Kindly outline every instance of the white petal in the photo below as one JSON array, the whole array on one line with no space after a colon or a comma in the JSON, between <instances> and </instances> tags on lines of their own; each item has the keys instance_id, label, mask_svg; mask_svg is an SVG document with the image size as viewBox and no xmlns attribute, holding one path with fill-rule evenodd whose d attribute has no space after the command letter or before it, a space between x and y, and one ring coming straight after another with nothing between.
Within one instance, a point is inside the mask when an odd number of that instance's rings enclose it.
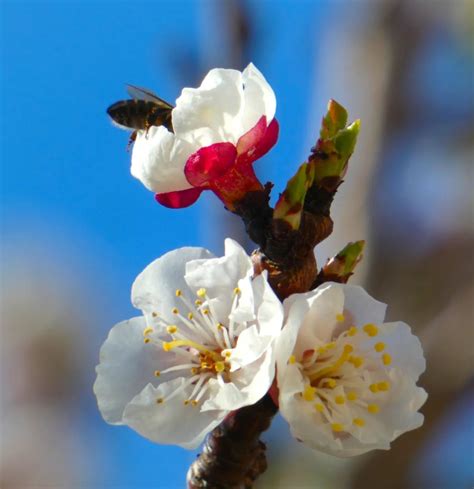
<instances>
[{"instance_id":1,"label":"white petal","mask_svg":"<svg viewBox=\"0 0 474 489\"><path fill-rule=\"evenodd\" d=\"M383 303L376 300L369 295L362 287L353 285L343 284L345 285L334 284L343 289L344 295L344 313L352 323L349 325L362 326L367 323L382 324L384 320L387 306Z\"/></svg>"},{"instance_id":2,"label":"white petal","mask_svg":"<svg viewBox=\"0 0 474 489\"><path fill-rule=\"evenodd\" d=\"M251 63L250 63L242 74L242 80L244 84L244 102L241 115L242 121L242 128L244 133L251 129L264 114L267 120L267 125L274 118L276 109L276 98L274 92L259 70Z\"/></svg>"},{"instance_id":3,"label":"white petal","mask_svg":"<svg viewBox=\"0 0 474 489\"><path fill-rule=\"evenodd\" d=\"M144 317L139 317L119 323L112 328L100 351L100 364L96 367L97 377L94 386L94 390L101 413L106 421L113 424L121 424L123 411L127 403L136 395L150 382L156 381L153 371L163 369L168 367L174 359L174 355L169 356L161 355L156 351L156 347L150 344L146 345L143 340L143 333L146 323Z\"/></svg>"},{"instance_id":4,"label":"white petal","mask_svg":"<svg viewBox=\"0 0 474 489\"><path fill-rule=\"evenodd\" d=\"M142 310L149 319L152 313L157 313L171 323L175 320L171 310L176 306L179 310L183 305L180 299L176 297L176 290L180 289L185 296L192 302L194 301L194 293L190 291L184 278L186 263L193 260L208 259L213 258L212 254L204 248L191 248L186 247L169 252L151 263L144 270L136 279L132 287L132 302L134 306Z\"/></svg>"},{"instance_id":5,"label":"white petal","mask_svg":"<svg viewBox=\"0 0 474 489\"><path fill-rule=\"evenodd\" d=\"M185 178L184 167L189 156L197 150L195 146L178 138L163 126L157 127L153 126L147 131L138 131L136 140L133 146L131 162L131 174L138 179L150 190L157 193L163 193L180 190L184 190L192 187Z\"/></svg>"},{"instance_id":6,"label":"white petal","mask_svg":"<svg viewBox=\"0 0 474 489\"><path fill-rule=\"evenodd\" d=\"M239 115L241 110L243 96L242 75L239 71L228 69L213 69L207 75L199 88L184 88L180 96L176 101L176 107L172 113L172 121L175 134L180 138L200 147L210 145L214 143L227 141L235 144L242 133Z\"/></svg>"},{"instance_id":7,"label":"white petal","mask_svg":"<svg viewBox=\"0 0 474 489\"><path fill-rule=\"evenodd\" d=\"M156 402L158 398L163 398L180 388L185 382L185 378L179 378L162 384L157 389L150 384L125 407L124 422L143 436L158 443L179 445L184 448L193 449L199 446L207 434L225 418L228 412L216 411L202 412L197 406L185 405L184 402L192 392L193 386L189 386L174 397L160 404Z\"/></svg>"}]
</instances>

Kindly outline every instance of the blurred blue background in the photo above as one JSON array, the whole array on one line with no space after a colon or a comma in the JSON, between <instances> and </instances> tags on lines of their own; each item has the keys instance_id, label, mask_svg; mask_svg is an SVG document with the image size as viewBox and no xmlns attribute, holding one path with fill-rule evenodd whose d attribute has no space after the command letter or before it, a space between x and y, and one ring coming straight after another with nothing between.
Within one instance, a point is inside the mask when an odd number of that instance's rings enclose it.
<instances>
[{"instance_id":1,"label":"blurred blue background","mask_svg":"<svg viewBox=\"0 0 474 489\"><path fill-rule=\"evenodd\" d=\"M373 295L389 303L392 317L410 322L424 342L429 368L422 382L432 395L425 409L425 427L400 439L390 452L343 462L304 450L291 440L285 422L277 421L265 438L270 444L270 467L257 488L468 488L474 484L472 403L473 235L472 171L474 130L473 71L473 3L469 1L427 0L249 1L2 1L1 6L1 173L2 405L0 486L6 488L180 488L195 452L152 444L127 428L107 426L98 412L92 390L99 348L112 324L137 314L130 304L130 287L136 275L152 260L167 251L185 245L207 246L218 254L228 234L245 243L241 223L220 209L219 201L208 194L188 210L171 211L156 204L152 194L129 174L128 134L112 126L105 113L106 106L125 97L126 82L149 88L172 102L184 86L197 86L212 66L242 69L252 60L275 89L281 130L279 144L255 166L263 179L275 182L274 199L313 145L329 97L346 105L352 119L362 118L362 134L347 177L334 206L335 233L316 250L320 264L351 240L368 239L365 262L353 280L366 286Z\"/></svg>"}]
</instances>

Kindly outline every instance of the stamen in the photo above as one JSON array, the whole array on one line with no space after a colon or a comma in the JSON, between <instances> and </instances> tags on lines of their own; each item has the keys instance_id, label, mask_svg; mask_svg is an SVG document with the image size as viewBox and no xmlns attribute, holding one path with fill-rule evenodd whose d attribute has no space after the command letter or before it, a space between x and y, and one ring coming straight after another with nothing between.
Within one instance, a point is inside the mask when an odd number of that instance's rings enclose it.
<instances>
[{"instance_id":1,"label":"stamen","mask_svg":"<svg viewBox=\"0 0 474 489\"><path fill-rule=\"evenodd\" d=\"M337 314L336 316L336 320L339 322L343 322L345 321L345 317L344 314Z\"/></svg>"},{"instance_id":2,"label":"stamen","mask_svg":"<svg viewBox=\"0 0 474 489\"><path fill-rule=\"evenodd\" d=\"M386 353L382 355L382 360L384 365L390 365L392 362L392 358L390 354Z\"/></svg>"},{"instance_id":3,"label":"stamen","mask_svg":"<svg viewBox=\"0 0 474 489\"><path fill-rule=\"evenodd\" d=\"M216 372L223 372L225 370L225 366L224 362L219 361L215 363L214 367Z\"/></svg>"},{"instance_id":4,"label":"stamen","mask_svg":"<svg viewBox=\"0 0 474 489\"><path fill-rule=\"evenodd\" d=\"M156 318L158 315L158 313L156 312L152 312L152 317Z\"/></svg>"},{"instance_id":5,"label":"stamen","mask_svg":"<svg viewBox=\"0 0 474 489\"><path fill-rule=\"evenodd\" d=\"M378 384L371 384L369 387L370 391L373 393L377 393L379 391Z\"/></svg>"},{"instance_id":6,"label":"stamen","mask_svg":"<svg viewBox=\"0 0 474 489\"><path fill-rule=\"evenodd\" d=\"M154 376L159 377L161 376L161 372L158 370L157 370L154 372Z\"/></svg>"},{"instance_id":7,"label":"stamen","mask_svg":"<svg viewBox=\"0 0 474 489\"><path fill-rule=\"evenodd\" d=\"M178 288L175 292L176 297L178 297L182 296L182 291L179 289Z\"/></svg>"},{"instance_id":8,"label":"stamen","mask_svg":"<svg viewBox=\"0 0 474 489\"><path fill-rule=\"evenodd\" d=\"M342 405L345 404L345 397L343 395L339 395L335 397L335 400L336 404Z\"/></svg>"},{"instance_id":9,"label":"stamen","mask_svg":"<svg viewBox=\"0 0 474 489\"><path fill-rule=\"evenodd\" d=\"M376 325L371 323L364 325L363 329L367 335L371 337L375 337L378 333L378 329Z\"/></svg>"},{"instance_id":10,"label":"stamen","mask_svg":"<svg viewBox=\"0 0 474 489\"><path fill-rule=\"evenodd\" d=\"M293 355L292 354L289 358L288 363L290 364L292 364L296 363L296 357Z\"/></svg>"},{"instance_id":11,"label":"stamen","mask_svg":"<svg viewBox=\"0 0 474 489\"><path fill-rule=\"evenodd\" d=\"M310 386L307 386L303 392L303 398L307 401L312 401L315 399L316 395L316 388L309 385Z\"/></svg>"},{"instance_id":12,"label":"stamen","mask_svg":"<svg viewBox=\"0 0 474 489\"><path fill-rule=\"evenodd\" d=\"M156 401L157 404L162 404L164 401L164 399L162 398L157 398Z\"/></svg>"},{"instance_id":13,"label":"stamen","mask_svg":"<svg viewBox=\"0 0 474 489\"><path fill-rule=\"evenodd\" d=\"M369 404L367 407L368 412L372 414L377 414L380 410L379 406L376 404Z\"/></svg>"},{"instance_id":14,"label":"stamen","mask_svg":"<svg viewBox=\"0 0 474 489\"><path fill-rule=\"evenodd\" d=\"M363 427L365 426L365 422L364 419L360 418L354 418L353 420L353 424L357 425L355 426Z\"/></svg>"},{"instance_id":15,"label":"stamen","mask_svg":"<svg viewBox=\"0 0 474 489\"><path fill-rule=\"evenodd\" d=\"M179 312L178 308L174 307L175 308L172 308L171 312L176 315L177 314L179 314Z\"/></svg>"},{"instance_id":16,"label":"stamen","mask_svg":"<svg viewBox=\"0 0 474 489\"><path fill-rule=\"evenodd\" d=\"M324 409L324 408L323 404L319 403L316 403L314 406L316 410L317 411L321 413L323 413Z\"/></svg>"},{"instance_id":17,"label":"stamen","mask_svg":"<svg viewBox=\"0 0 474 489\"><path fill-rule=\"evenodd\" d=\"M348 362L352 364L355 368L358 368L362 366L363 362L363 358L359 357L351 356L348 358Z\"/></svg>"},{"instance_id":18,"label":"stamen","mask_svg":"<svg viewBox=\"0 0 474 489\"><path fill-rule=\"evenodd\" d=\"M210 357L215 361L219 361L220 357L218 353L208 349L202 345L191 340L176 340L168 342L163 342L163 349L168 352L175 348L182 346L187 346L195 349L203 353L204 353Z\"/></svg>"},{"instance_id":19,"label":"stamen","mask_svg":"<svg viewBox=\"0 0 474 489\"><path fill-rule=\"evenodd\" d=\"M198 297L203 298L205 298L207 292L205 288L200 288L196 293Z\"/></svg>"},{"instance_id":20,"label":"stamen","mask_svg":"<svg viewBox=\"0 0 474 489\"><path fill-rule=\"evenodd\" d=\"M331 427L334 432L340 432L344 430L344 428L342 424L338 423L333 423L332 422Z\"/></svg>"},{"instance_id":21,"label":"stamen","mask_svg":"<svg viewBox=\"0 0 474 489\"><path fill-rule=\"evenodd\" d=\"M146 336L149 334L150 334L155 330L151 327L148 327L143 330L143 335Z\"/></svg>"},{"instance_id":22,"label":"stamen","mask_svg":"<svg viewBox=\"0 0 474 489\"><path fill-rule=\"evenodd\" d=\"M357 394L354 392L352 391L347 393L347 398L349 401L353 401L357 400Z\"/></svg>"},{"instance_id":23,"label":"stamen","mask_svg":"<svg viewBox=\"0 0 474 489\"><path fill-rule=\"evenodd\" d=\"M177 332L178 330L177 326L175 325L169 325L166 329L169 334L173 334Z\"/></svg>"},{"instance_id":24,"label":"stamen","mask_svg":"<svg viewBox=\"0 0 474 489\"><path fill-rule=\"evenodd\" d=\"M147 338L144 338L144 343L147 344L151 342L151 339L149 337L145 337Z\"/></svg>"},{"instance_id":25,"label":"stamen","mask_svg":"<svg viewBox=\"0 0 474 489\"><path fill-rule=\"evenodd\" d=\"M390 383L386 381L382 381L384 382L379 382L377 385L379 391L388 391L390 388Z\"/></svg>"},{"instance_id":26,"label":"stamen","mask_svg":"<svg viewBox=\"0 0 474 489\"><path fill-rule=\"evenodd\" d=\"M358 331L356 327L355 326L351 326L348 331L348 336L352 336L351 337L356 335Z\"/></svg>"},{"instance_id":27,"label":"stamen","mask_svg":"<svg viewBox=\"0 0 474 489\"><path fill-rule=\"evenodd\" d=\"M374 350L377 352L382 352L385 348L385 344L383 342L379 342L374 345Z\"/></svg>"},{"instance_id":28,"label":"stamen","mask_svg":"<svg viewBox=\"0 0 474 489\"><path fill-rule=\"evenodd\" d=\"M239 287L235 287L233 292L234 292L235 295L239 295L241 292L241 291Z\"/></svg>"}]
</instances>

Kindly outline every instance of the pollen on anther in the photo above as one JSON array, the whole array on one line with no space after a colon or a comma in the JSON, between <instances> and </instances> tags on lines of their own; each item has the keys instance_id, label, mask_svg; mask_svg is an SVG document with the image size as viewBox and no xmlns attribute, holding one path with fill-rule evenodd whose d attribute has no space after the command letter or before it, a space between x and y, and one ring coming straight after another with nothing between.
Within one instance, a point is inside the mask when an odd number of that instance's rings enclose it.
<instances>
[{"instance_id":1,"label":"pollen on anther","mask_svg":"<svg viewBox=\"0 0 474 489\"><path fill-rule=\"evenodd\" d=\"M183 403L185 406L189 405L190 401L188 400L184 400Z\"/></svg>"},{"instance_id":2,"label":"pollen on anther","mask_svg":"<svg viewBox=\"0 0 474 489\"><path fill-rule=\"evenodd\" d=\"M337 383L335 379L331 378L329 379L325 379L325 382L329 388L334 389L337 385Z\"/></svg>"},{"instance_id":3,"label":"pollen on anther","mask_svg":"<svg viewBox=\"0 0 474 489\"><path fill-rule=\"evenodd\" d=\"M189 320L192 320L194 317L193 313L189 312L187 316Z\"/></svg>"},{"instance_id":4,"label":"pollen on anther","mask_svg":"<svg viewBox=\"0 0 474 489\"><path fill-rule=\"evenodd\" d=\"M367 335L371 337L375 337L378 333L378 328L375 324L369 323L365 325L364 325L363 329Z\"/></svg>"},{"instance_id":5,"label":"pollen on anther","mask_svg":"<svg viewBox=\"0 0 474 489\"><path fill-rule=\"evenodd\" d=\"M206 289L204 288L200 288L196 293L198 297L203 298L206 296Z\"/></svg>"},{"instance_id":6,"label":"pollen on anther","mask_svg":"<svg viewBox=\"0 0 474 489\"><path fill-rule=\"evenodd\" d=\"M374 350L377 352L382 352L385 348L385 344L383 342L379 342L374 345Z\"/></svg>"},{"instance_id":7,"label":"pollen on anther","mask_svg":"<svg viewBox=\"0 0 474 489\"><path fill-rule=\"evenodd\" d=\"M291 355L289 358L288 363L290 364L294 364L296 363L296 359L295 355Z\"/></svg>"},{"instance_id":8,"label":"pollen on anther","mask_svg":"<svg viewBox=\"0 0 474 489\"><path fill-rule=\"evenodd\" d=\"M355 368L359 368L363 364L363 360L361 357L357 357L351 356L348 360Z\"/></svg>"},{"instance_id":9,"label":"pollen on anther","mask_svg":"<svg viewBox=\"0 0 474 489\"><path fill-rule=\"evenodd\" d=\"M178 288L175 292L176 297L178 297L182 296L182 291L179 289Z\"/></svg>"},{"instance_id":10,"label":"pollen on anther","mask_svg":"<svg viewBox=\"0 0 474 489\"><path fill-rule=\"evenodd\" d=\"M226 351L221 353L223 354L225 358L230 358L232 354L233 353L229 350Z\"/></svg>"},{"instance_id":11,"label":"pollen on anther","mask_svg":"<svg viewBox=\"0 0 474 489\"><path fill-rule=\"evenodd\" d=\"M144 343L147 344L151 342L151 339L147 337L145 338L144 339Z\"/></svg>"},{"instance_id":12,"label":"pollen on anther","mask_svg":"<svg viewBox=\"0 0 474 489\"><path fill-rule=\"evenodd\" d=\"M392 362L392 358L390 354L386 353L382 355L382 360L384 365L390 365Z\"/></svg>"},{"instance_id":13,"label":"pollen on anther","mask_svg":"<svg viewBox=\"0 0 474 489\"><path fill-rule=\"evenodd\" d=\"M192 400L191 403L192 406L195 407L198 405L198 401L194 400Z\"/></svg>"},{"instance_id":14,"label":"pollen on anther","mask_svg":"<svg viewBox=\"0 0 474 489\"><path fill-rule=\"evenodd\" d=\"M323 404L319 403L316 403L314 406L316 410L316 411L320 412L320 413L324 411L324 409Z\"/></svg>"},{"instance_id":15,"label":"pollen on anther","mask_svg":"<svg viewBox=\"0 0 474 489\"><path fill-rule=\"evenodd\" d=\"M215 362L215 371L219 373L225 370L225 366L224 362L223 362L217 361L219 362Z\"/></svg>"},{"instance_id":16,"label":"pollen on anther","mask_svg":"<svg viewBox=\"0 0 474 489\"><path fill-rule=\"evenodd\" d=\"M170 325L166 327L168 334L173 334L177 332L178 329L176 325Z\"/></svg>"},{"instance_id":17,"label":"pollen on anther","mask_svg":"<svg viewBox=\"0 0 474 489\"><path fill-rule=\"evenodd\" d=\"M202 301L198 299L196 300L195 301L195 305L198 306L202 305Z\"/></svg>"},{"instance_id":18,"label":"pollen on anther","mask_svg":"<svg viewBox=\"0 0 474 489\"><path fill-rule=\"evenodd\" d=\"M351 326L348 331L348 335L351 336L355 336L357 333L357 328L355 326Z\"/></svg>"},{"instance_id":19,"label":"pollen on anther","mask_svg":"<svg viewBox=\"0 0 474 489\"><path fill-rule=\"evenodd\" d=\"M377 414L380 410L379 406L376 404L369 404L367 407L368 412L372 414Z\"/></svg>"},{"instance_id":20,"label":"pollen on anther","mask_svg":"<svg viewBox=\"0 0 474 489\"><path fill-rule=\"evenodd\" d=\"M353 401L357 400L357 394L354 392L351 392L347 393L347 398L349 401Z\"/></svg>"},{"instance_id":21,"label":"pollen on anther","mask_svg":"<svg viewBox=\"0 0 474 489\"><path fill-rule=\"evenodd\" d=\"M342 405L345 404L345 397L343 395L339 395L335 397L335 400L336 404Z\"/></svg>"},{"instance_id":22,"label":"pollen on anther","mask_svg":"<svg viewBox=\"0 0 474 489\"><path fill-rule=\"evenodd\" d=\"M154 376L159 377L160 377L161 373L159 370L155 370L157 371L154 371Z\"/></svg>"},{"instance_id":23,"label":"pollen on anther","mask_svg":"<svg viewBox=\"0 0 474 489\"><path fill-rule=\"evenodd\" d=\"M377 385L379 391L388 391L390 388L390 383L386 381L382 381L384 382L379 382Z\"/></svg>"},{"instance_id":24,"label":"pollen on anther","mask_svg":"<svg viewBox=\"0 0 474 489\"><path fill-rule=\"evenodd\" d=\"M342 424L338 423L333 423L332 422L331 427L334 432L339 432L343 431L344 428Z\"/></svg>"},{"instance_id":25,"label":"pollen on anther","mask_svg":"<svg viewBox=\"0 0 474 489\"><path fill-rule=\"evenodd\" d=\"M148 327L143 330L143 335L146 336L149 334L150 334L155 330L151 327Z\"/></svg>"},{"instance_id":26,"label":"pollen on anther","mask_svg":"<svg viewBox=\"0 0 474 489\"><path fill-rule=\"evenodd\" d=\"M191 369L191 373L194 375L198 373L199 372L199 368L195 367L192 367Z\"/></svg>"},{"instance_id":27,"label":"pollen on anther","mask_svg":"<svg viewBox=\"0 0 474 489\"><path fill-rule=\"evenodd\" d=\"M169 342L163 342L162 344L163 350L168 352L169 351L173 348L172 347Z\"/></svg>"},{"instance_id":28,"label":"pollen on anther","mask_svg":"<svg viewBox=\"0 0 474 489\"><path fill-rule=\"evenodd\" d=\"M208 309L204 309L202 312L203 315L209 315L210 311Z\"/></svg>"},{"instance_id":29,"label":"pollen on anther","mask_svg":"<svg viewBox=\"0 0 474 489\"><path fill-rule=\"evenodd\" d=\"M239 287L234 288L234 291L233 291L235 295L237 295L241 293L241 291Z\"/></svg>"},{"instance_id":30,"label":"pollen on anther","mask_svg":"<svg viewBox=\"0 0 474 489\"><path fill-rule=\"evenodd\" d=\"M152 317L157 317L158 315L158 313L156 312L152 312Z\"/></svg>"},{"instance_id":31,"label":"pollen on anther","mask_svg":"<svg viewBox=\"0 0 474 489\"><path fill-rule=\"evenodd\" d=\"M344 314L337 314L336 316L336 320L339 322L343 322L345 321L345 317Z\"/></svg>"},{"instance_id":32,"label":"pollen on anther","mask_svg":"<svg viewBox=\"0 0 474 489\"><path fill-rule=\"evenodd\" d=\"M353 420L353 424L360 427L364 427L365 426L365 422L364 419L360 418L354 418Z\"/></svg>"},{"instance_id":33,"label":"pollen on anther","mask_svg":"<svg viewBox=\"0 0 474 489\"><path fill-rule=\"evenodd\" d=\"M179 312L178 308L174 307L176 308L173 308L171 312L174 314L178 314Z\"/></svg>"},{"instance_id":34,"label":"pollen on anther","mask_svg":"<svg viewBox=\"0 0 474 489\"><path fill-rule=\"evenodd\" d=\"M370 391L373 393L377 393L379 391L378 384L376 384L374 383L369 386Z\"/></svg>"},{"instance_id":35,"label":"pollen on anther","mask_svg":"<svg viewBox=\"0 0 474 489\"><path fill-rule=\"evenodd\" d=\"M162 404L164 401L164 399L162 398L157 398L156 401L157 404Z\"/></svg>"},{"instance_id":36,"label":"pollen on anther","mask_svg":"<svg viewBox=\"0 0 474 489\"><path fill-rule=\"evenodd\" d=\"M306 387L303 392L303 398L307 401L313 401L315 398L316 392L316 388L313 387L309 385L309 386Z\"/></svg>"},{"instance_id":37,"label":"pollen on anther","mask_svg":"<svg viewBox=\"0 0 474 489\"><path fill-rule=\"evenodd\" d=\"M222 323L218 323L217 326L217 328L219 331L223 329L224 327Z\"/></svg>"}]
</instances>

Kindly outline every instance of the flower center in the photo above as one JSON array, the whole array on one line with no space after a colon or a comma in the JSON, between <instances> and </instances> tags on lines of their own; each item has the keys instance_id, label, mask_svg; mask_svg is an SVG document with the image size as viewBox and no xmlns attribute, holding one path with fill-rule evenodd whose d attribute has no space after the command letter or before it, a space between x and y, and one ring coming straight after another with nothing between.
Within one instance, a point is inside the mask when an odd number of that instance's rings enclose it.
<instances>
[{"instance_id":1,"label":"flower center","mask_svg":"<svg viewBox=\"0 0 474 489\"><path fill-rule=\"evenodd\" d=\"M297 366L305 378L305 387L298 396L314 406L314 415L317 421L329 424L334 434L342 432L342 436L356 432L366 426L366 415L376 415L381 410L380 405L386 400L390 389L389 372L392 359L384 342L378 340L379 328L376 324L366 324L359 328L352 326L331 342L320 344L303 352L300 358L290 356L289 363ZM338 315L335 321L344 321L344 316Z\"/></svg>"},{"instance_id":2,"label":"flower center","mask_svg":"<svg viewBox=\"0 0 474 489\"><path fill-rule=\"evenodd\" d=\"M196 294L196 298L193 303L184 296L181 290L176 290L176 295L183 304L183 308L173 308L172 312L176 318L176 324L171 324L156 313L152 313L152 317L156 323L157 328L147 327L144 331L144 342L160 346L166 352L173 352L177 360L176 364L162 371L153 372L156 377L177 372L186 379L179 389L173 392L165 398L158 398L156 403L161 404L175 396L190 385L194 386L191 395L185 400L184 405L197 406L204 396L209 387L209 379L215 379L221 384L231 382L232 378L230 361L232 350L236 345L240 333L247 327L247 323L236 324L229 318L226 325L218 320L212 301L208 296L205 288L200 288ZM232 304L229 317L232 317L232 312L237 308L241 291L237 287L233 290ZM170 341L163 341L163 329L170 336Z\"/></svg>"}]
</instances>

